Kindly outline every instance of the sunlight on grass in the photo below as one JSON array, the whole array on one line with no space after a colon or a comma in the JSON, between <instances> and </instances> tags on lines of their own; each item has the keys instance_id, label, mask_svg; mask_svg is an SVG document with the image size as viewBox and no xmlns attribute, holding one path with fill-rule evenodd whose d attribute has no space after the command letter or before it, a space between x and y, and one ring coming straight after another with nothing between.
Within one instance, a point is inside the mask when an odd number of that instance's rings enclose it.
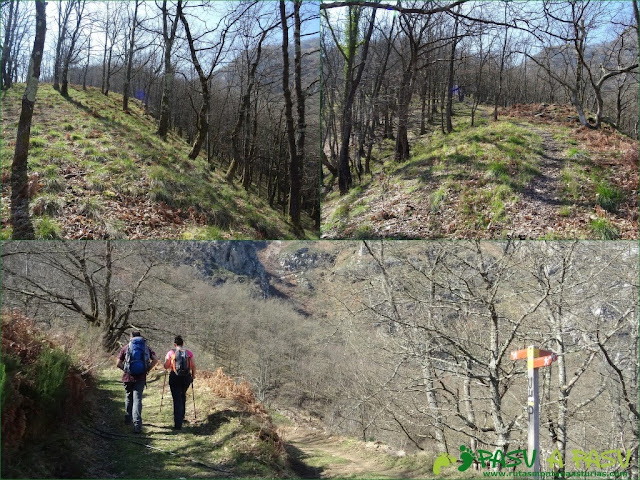
<instances>
[{"instance_id":1,"label":"sunlight on grass","mask_svg":"<svg viewBox=\"0 0 640 480\"><path fill-rule=\"evenodd\" d=\"M616 187L610 185L604 181L596 187L596 203L609 212L616 212L624 197L622 191Z\"/></svg>"},{"instance_id":2,"label":"sunlight on grass","mask_svg":"<svg viewBox=\"0 0 640 480\"><path fill-rule=\"evenodd\" d=\"M612 225L610 221L605 218L597 218L592 220L591 219L590 227L591 231L598 239L605 240L615 240L619 238L619 233L617 229Z\"/></svg>"},{"instance_id":3,"label":"sunlight on grass","mask_svg":"<svg viewBox=\"0 0 640 480\"><path fill-rule=\"evenodd\" d=\"M430 194L429 198L430 202L430 206L431 212L435 213L439 209L442 202L446 199L448 192L448 184L443 184L436 190Z\"/></svg>"},{"instance_id":4,"label":"sunlight on grass","mask_svg":"<svg viewBox=\"0 0 640 480\"><path fill-rule=\"evenodd\" d=\"M63 98L46 83L39 88L33 123L28 166L30 175L37 176L41 185L39 193L60 197L56 202L47 196L35 203L36 215L61 215L60 225L67 231L67 214L70 206L79 206L81 214L87 217L112 216L116 203L126 210L145 197L154 203L163 203L172 208L193 211L201 223L205 221L214 227L203 227L206 231L188 232L181 222L173 225L173 237L236 238L262 238L266 236L287 239L296 237L283 209L271 207L263 195L258 197L252 187L249 194L237 183L232 186L225 181L220 171L212 171L204 155L193 160L187 159L191 144L171 131L167 142L160 142L155 133L157 126L155 120L144 112L138 100L132 100L130 115L121 111L121 96L114 92L107 97L94 87L84 91L75 86L71 87L69 100ZM3 121L2 143L14 142L21 95L16 88L3 93L3 113L11 115L11 122ZM98 228L103 232L95 234L126 239L134 227L111 218ZM306 238L318 238L313 220L304 214L302 221ZM13 152L3 147L0 156L4 176L12 163ZM103 212L95 202L95 192L110 202ZM135 230L139 236L139 225Z\"/></svg>"}]
</instances>

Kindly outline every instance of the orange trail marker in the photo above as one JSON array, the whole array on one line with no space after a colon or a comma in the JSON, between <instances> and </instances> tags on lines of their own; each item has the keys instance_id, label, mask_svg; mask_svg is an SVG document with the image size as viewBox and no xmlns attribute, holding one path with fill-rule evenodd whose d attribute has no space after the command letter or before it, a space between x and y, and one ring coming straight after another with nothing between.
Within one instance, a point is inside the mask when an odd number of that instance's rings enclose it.
<instances>
[{"instance_id":1,"label":"orange trail marker","mask_svg":"<svg viewBox=\"0 0 640 480\"><path fill-rule=\"evenodd\" d=\"M527 359L528 381L528 400L527 404L528 412L528 448L529 452L535 451L535 459L533 467L534 472L540 472L539 451L539 387L538 368L549 366L558 358L552 351L542 350L534 346L530 346L525 349L510 352L510 356L511 360Z\"/></svg>"}]
</instances>

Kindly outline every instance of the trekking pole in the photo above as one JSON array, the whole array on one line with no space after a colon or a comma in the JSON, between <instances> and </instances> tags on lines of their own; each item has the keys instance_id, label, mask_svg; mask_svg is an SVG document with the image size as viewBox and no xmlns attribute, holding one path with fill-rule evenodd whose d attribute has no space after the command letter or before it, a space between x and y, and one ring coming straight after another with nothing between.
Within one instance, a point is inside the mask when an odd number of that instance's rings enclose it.
<instances>
[{"instance_id":1,"label":"trekking pole","mask_svg":"<svg viewBox=\"0 0 640 480\"><path fill-rule=\"evenodd\" d=\"M196 410L195 403L195 395L193 385L193 380L192 383L192 393L193 397L194 415L194 420L197 420Z\"/></svg>"},{"instance_id":2,"label":"trekking pole","mask_svg":"<svg viewBox=\"0 0 640 480\"><path fill-rule=\"evenodd\" d=\"M167 374L167 370L165 370L165 375L163 385L162 393L161 397L160 412L161 413L163 401L164 392L166 383Z\"/></svg>"}]
</instances>

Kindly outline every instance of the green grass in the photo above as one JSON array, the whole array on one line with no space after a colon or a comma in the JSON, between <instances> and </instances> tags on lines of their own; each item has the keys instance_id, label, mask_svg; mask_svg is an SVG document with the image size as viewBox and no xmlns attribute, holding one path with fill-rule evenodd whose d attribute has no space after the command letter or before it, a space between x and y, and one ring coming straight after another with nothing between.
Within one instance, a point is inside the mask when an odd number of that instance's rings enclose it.
<instances>
[{"instance_id":1,"label":"green grass","mask_svg":"<svg viewBox=\"0 0 640 480\"><path fill-rule=\"evenodd\" d=\"M364 185L367 193L355 195L351 192L342 198L333 193L326 199L333 211L325 222L324 230L338 230L349 225L349 236L360 234L354 220L367 216L361 207L363 194L367 200L385 195L385 189L379 178L382 170L384 181L391 187L409 194L426 187L430 190L429 199L431 213L435 214L441 211L443 203L450 197L459 203L452 205L462 223L477 228L483 228L491 224L508 222L507 213L508 206L518 201L521 190L542 172L538 167L539 157L543 147L543 139L530 127L517 124L509 119L502 119L498 122L481 121L472 128L464 105L457 105L454 133L445 135L438 128L412 142L410 159L399 165L393 161L393 142L385 140L381 148L377 147L374 157L386 159L382 165L374 164L374 181ZM366 201L369 209L374 201Z\"/></svg>"},{"instance_id":2,"label":"green grass","mask_svg":"<svg viewBox=\"0 0 640 480\"><path fill-rule=\"evenodd\" d=\"M431 193L429 197L430 201L430 207L432 212L436 212L440 207L442 203L446 198L448 193L448 185L443 183L438 189Z\"/></svg>"},{"instance_id":3,"label":"green grass","mask_svg":"<svg viewBox=\"0 0 640 480\"><path fill-rule=\"evenodd\" d=\"M349 460L339 456L326 453L319 453L312 456L305 458L305 462L308 466L313 467L320 467L330 465L342 465L350 463Z\"/></svg>"},{"instance_id":4,"label":"green grass","mask_svg":"<svg viewBox=\"0 0 640 480\"><path fill-rule=\"evenodd\" d=\"M143 199L185 211L194 209L197 215L221 231L188 232L194 225L176 224L174 238L204 235L208 238L269 238L290 239L297 237L281 208L273 208L252 189L247 193L239 184L231 185L223 179L224 167L211 171L203 155L194 160L188 159L189 144L171 131L166 142L160 141L155 133L157 126L152 118L144 114L141 104L136 100L131 101L131 114L121 112L121 96L113 93L106 97L93 87L85 91L73 86L70 91L71 101L64 100L50 85L40 85L34 114L29 161L29 173L40 176L43 186L41 193L61 196L71 193L76 197L75 202L67 199L67 205L79 203L82 197L91 197L97 192L107 199L117 202L122 211L122 201L132 205ZM2 142L15 141L14 126L19 108L21 85L5 93L2 102L3 111L12 111L12 120L3 122ZM302 220L306 238L317 238L311 219L304 215ZM12 157L6 148L1 150L0 159L4 173L10 168ZM132 225L115 226L119 238L127 238ZM120 215L113 203L103 212L107 216ZM56 208L35 215L58 215ZM68 173L79 173L68 182L62 176ZM153 237L153 229L149 228L149 235Z\"/></svg>"},{"instance_id":5,"label":"green grass","mask_svg":"<svg viewBox=\"0 0 640 480\"><path fill-rule=\"evenodd\" d=\"M502 161L493 161L488 164L487 171L487 177L494 178L499 180L503 183L507 183L509 180L509 171L506 163Z\"/></svg>"},{"instance_id":6,"label":"green grass","mask_svg":"<svg viewBox=\"0 0 640 480\"><path fill-rule=\"evenodd\" d=\"M53 219L47 216L42 216L34 220L34 227L35 235L36 239L45 240L51 240L60 239L62 231L60 225Z\"/></svg>"},{"instance_id":7,"label":"green grass","mask_svg":"<svg viewBox=\"0 0 640 480\"><path fill-rule=\"evenodd\" d=\"M220 228L214 225L215 226L199 227L190 229L184 232L182 236L182 240L217 240L224 239L224 231Z\"/></svg>"},{"instance_id":8,"label":"green grass","mask_svg":"<svg viewBox=\"0 0 640 480\"><path fill-rule=\"evenodd\" d=\"M79 213L89 218L98 219L105 209L104 205L99 198L95 197L85 197L79 201Z\"/></svg>"},{"instance_id":9,"label":"green grass","mask_svg":"<svg viewBox=\"0 0 640 480\"><path fill-rule=\"evenodd\" d=\"M350 215L353 217L365 215L369 210L370 208L367 204L367 202L360 202L354 206L353 207L350 212Z\"/></svg>"},{"instance_id":10,"label":"green grass","mask_svg":"<svg viewBox=\"0 0 640 480\"><path fill-rule=\"evenodd\" d=\"M58 216L61 215L66 204L64 198L52 193L47 193L36 198L31 204L34 215Z\"/></svg>"},{"instance_id":11,"label":"green grass","mask_svg":"<svg viewBox=\"0 0 640 480\"><path fill-rule=\"evenodd\" d=\"M30 147L34 149L42 148L46 146L48 142L47 139L40 137L36 136L32 136L30 139Z\"/></svg>"},{"instance_id":12,"label":"green grass","mask_svg":"<svg viewBox=\"0 0 640 480\"><path fill-rule=\"evenodd\" d=\"M604 218L598 218L591 221L590 225L590 229L593 234L597 238L601 240L615 240L619 238L619 233L617 229L612 225L610 221Z\"/></svg>"},{"instance_id":13,"label":"green grass","mask_svg":"<svg viewBox=\"0 0 640 480\"><path fill-rule=\"evenodd\" d=\"M612 186L605 181L604 181L596 187L596 203L609 212L616 212L620 204L623 200L624 196L621 190Z\"/></svg>"},{"instance_id":14,"label":"green grass","mask_svg":"<svg viewBox=\"0 0 640 480\"><path fill-rule=\"evenodd\" d=\"M366 240L367 239L374 238L375 236L373 226L368 223L360 223L357 227L352 233L351 237L355 239L362 239Z\"/></svg>"},{"instance_id":15,"label":"green grass","mask_svg":"<svg viewBox=\"0 0 640 480\"><path fill-rule=\"evenodd\" d=\"M199 478L205 476L217 476L220 471L208 469L207 465L224 469L233 473L233 477L250 477L259 476L269 478L281 477L280 473L285 467L282 462L282 456L275 443L269 438L259 438L264 431L266 424L263 418L246 413L238 406L202 391L196 386L194 391L198 422L194 422L192 397L190 395L185 418L188 422L181 431L173 431L169 428L173 424L171 397L167 386L164 393L164 407L160 410L164 374L152 372L147 379L147 387L143 399L143 432L139 438L155 449L147 449L134 443L119 442L107 453L110 470L128 478ZM105 418L106 428L128 437L130 430L121 423L123 390L119 380L121 372L112 367L101 372L98 385L102 407L106 414ZM177 452L173 456L167 452Z\"/></svg>"},{"instance_id":16,"label":"green grass","mask_svg":"<svg viewBox=\"0 0 640 480\"><path fill-rule=\"evenodd\" d=\"M569 217L572 215L572 211L571 207L567 206L561 206L558 211L558 215L562 216L563 217Z\"/></svg>"}]
</instances>

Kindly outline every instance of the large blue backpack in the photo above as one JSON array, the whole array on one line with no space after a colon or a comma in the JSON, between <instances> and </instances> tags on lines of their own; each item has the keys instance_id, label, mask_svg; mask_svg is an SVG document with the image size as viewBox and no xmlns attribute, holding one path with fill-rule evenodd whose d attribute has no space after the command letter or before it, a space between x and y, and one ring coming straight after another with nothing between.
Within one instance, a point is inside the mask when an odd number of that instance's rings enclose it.
<instances>
[{"instance_id":1,"label":"large blue backpack","mask_svg":"<svg viewBox=\"0 0 640 480\"><path fill-rule=\"evenodd\" d=\"M129 344L125 358L124 371L135 376L146 374L150 361L150 352L145 340L143 337L134 337Z\"/></svg>"}]
</instances>

